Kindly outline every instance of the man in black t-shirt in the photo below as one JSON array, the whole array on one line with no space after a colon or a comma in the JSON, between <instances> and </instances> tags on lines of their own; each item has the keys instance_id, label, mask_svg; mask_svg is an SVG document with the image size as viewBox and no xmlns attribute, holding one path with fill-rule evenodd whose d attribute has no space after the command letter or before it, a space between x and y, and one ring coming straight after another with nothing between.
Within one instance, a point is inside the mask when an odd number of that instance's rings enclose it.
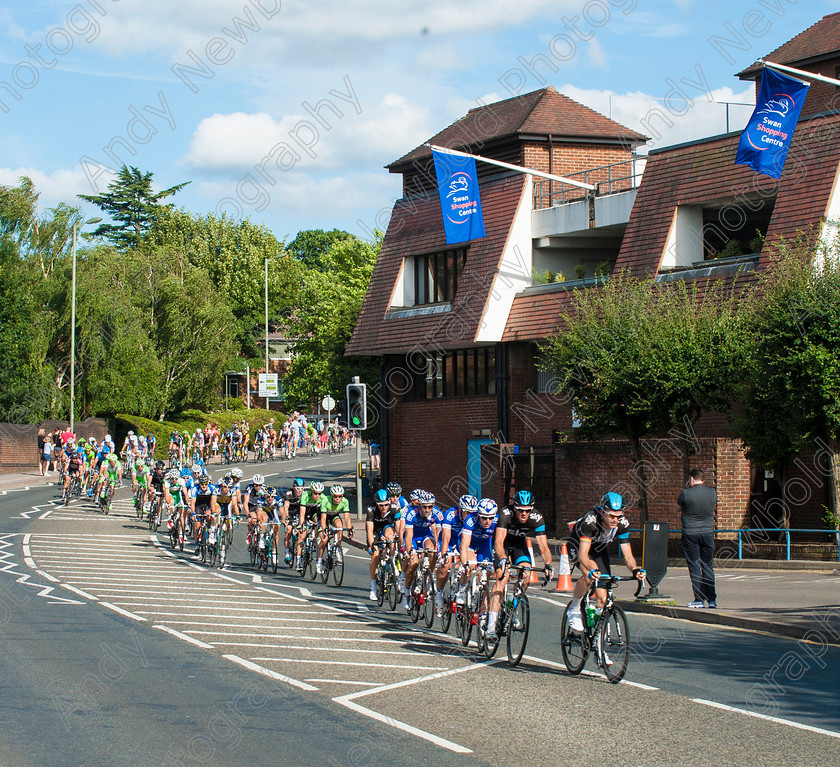
<instances>
[{"instance_id":1,"label":"man in black t-shirt","mask_svg":"<svg viewBox=\"0 0 840 767\"><path fill-rule=\"evenodd\" d=\"M682 491L676 503L678 509L681 513L682 545L688 568L694 597L687 607L701 608L705 607L716 608L715 576L713 568L715 512L717 504L717 494L715 490L704 485L704 471L694 468L690 473L686 488Z\"/></svg>"}]
</instances>

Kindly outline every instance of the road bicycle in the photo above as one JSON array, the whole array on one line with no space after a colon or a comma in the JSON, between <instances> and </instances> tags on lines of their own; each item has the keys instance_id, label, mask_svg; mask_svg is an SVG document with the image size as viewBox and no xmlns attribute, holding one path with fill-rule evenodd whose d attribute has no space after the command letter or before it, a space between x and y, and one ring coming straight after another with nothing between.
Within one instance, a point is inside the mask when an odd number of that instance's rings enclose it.
<instances>
[{"instance_id":1,"label":"road bicycle","mask_svg":"<svg viewBox=\"0 0 840 767\"><path fill-rule=\"evenodd\" d=\"M322 561L322 567L320 575L322 582L327 583L331 572L335 586L341 586L344 574L344 557L343 552L339 538L339 533L343 531L343 528L329 527L330 537Z\"/></svg>"},{"instance_id":2,"label":"road bicycle","mask_svg":"<svg viewBox=\"0 0 840 767\"><path fill-rule=\"evenodd\" d=\"M395 610L398 604L400 591L399 586L399 566L395 553L385 554L389 546L395 549L396 543L388 543L384 541L378 541L375 546L380 549L379 562L376 575L377 603L381 608L386 601L391 611Z\"/></svg>"},{"instance_id":3,"label":"road bicycle","mask_svg":"<svg viewBox=\"0 0 840 767\"><path fill-rule=\"evenodd\" d=\"M63 502L65 506L69 504L69 501L72 496L79 496L81 492L81 482L79 474L75 474L71 475L69 483L66 483L63 492Z\"/></svg>"},{"instance_id":4,"label":"road bicycle","mask_svg":"<svg viewBox=\"0 0 840 767\"><path fill-rule=\"evenodd\" d=\"M167 506L169 514L167 524L171 547L173 550L178 549L183 552L184 544L184 536L181 523L181 507Z\"/></svg>"},{"instance_id":5,"label":"road bicycle","mask_svg":"<svg viewBox=\"0 0 840 767\"><path fill-rule=\"evenodd\" d=\"M160 523L161 515L163 508L163 496L162 491L155 493L153 498L150 503L147 521L149 529L153 532L157 531Z\"/></svg>"},{"instance_id":6,"label":"road bicycle","mask_svg":"<svg viewBox=\"0 0 840 767\"><path fill-rule=\"evenodd\" d=\"M105 480L104 486L99 494L98 499L99 511L106 515L109 514L111 501L113 496L114 486L110 480Z\"/></svg>"},{"instance_id":7,"label":"road bicycle","mask_svg":"<svg viewBox=\"0 0 840 767\"><path fill-rule=\"evenodd\" d=\"M447 578L441 591L442 599L442 605L439 617L441 632L448 633L451 624L452 618L456 611L457 606L455 602L455 596L459 586L458 571L459 573L459 556L456 552L445 555L453 560L450 565Z\"/></svg>"},{"instance_id":8,"label":"road bicycle","mask_svg":"<svg viewBox=\"0 0 840 767\"><path fill-rule=\"evenodd\" d=\"M486 634L484 638L484 653L489 659L494 656L502 638L506 636L507 658L510 665L515 666L519 663L524 653L528 637L530 620L530 604L525 590L530 573L538 571L535 567L520 565L515 567L517 572L515 584L510 595L511 582L510 578L503 591L497 623L497 631L495 635ZM485 600L490 598L490 583L485 585ZM545 574L540 584L544 587L549 578Z\"/></svg>"},{"instance_id":9,"label":"road bicycle","mask_svg":"<svg viewBox=\"0 0 840 767\"><path fill-rule=\"evenodd\" d=\"M629 658L629 635L627 619L624 610L614 602L612 591L620 581L634 581L638 583L635 595L640 593L645 581L630 577L601 575L591 585L581 604L581 616L583 624L583 632L576 632L571 627L569 617L569 604L564 612L560 628L562 658L570 674L576 675L581 673L590 654L594 652L596 664L602 670L610 683L618 683L624 676ZM596 605L594 594L596 588L607 590L605 605L600 613Z\"/></svg>"},{"instance_id":10,"label":"road bicycle","mask_svg":"<svg viewBox=\"0 0 840 767\"><path fill-rule=\"evenodd\" d=\"M412 622L417 623L422 613L425 625L430 628L434 624L435 614L435 597L436 593L434 571L431 564L431 559L436 553L432 550L425 549L417 552L422 557L415 573L414 581L409 596L409 612Z\"/></svg>"},{"instance_id":11,"label":"road bicycle","mask_svg":"<svg viewBox=\"0 0 840 767\"><path fill-rule=\"evenodd\" d=\"M469 643L474 625L478 628L479 620L485 618L487 606L486 597L486 590L493 567L491 562L476 562L476 566L464 590L463 603L456 596L454 617L456 622L456 635L460 638L462 645L466 647ZM477 629L477 643L479 652L483 652L484 642L484 632Z\"/></svg>"}]
</instances>

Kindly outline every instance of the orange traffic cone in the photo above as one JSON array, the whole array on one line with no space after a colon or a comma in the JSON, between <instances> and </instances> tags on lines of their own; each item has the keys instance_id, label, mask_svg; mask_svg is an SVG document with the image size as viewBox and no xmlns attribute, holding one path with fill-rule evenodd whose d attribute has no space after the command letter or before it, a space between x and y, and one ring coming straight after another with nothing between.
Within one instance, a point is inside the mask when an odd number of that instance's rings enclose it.
<instances>
[{"instance_id":1,"label":"orange traffic cone","mask_svg":"<svg viewBox=\"0 0 840 767\"><path fill-rule=\"evenodd\" d=\"M531 561L531 566L534 567L535 565L535 561L533 547L532 543L530 538L527 538L527 544ZM536 571L532 569L530 573L530 577L529 584L539 584L541 581Z\"/></svg>"},{"instance_id":2,"label":"orange traffic cone","mask_svg":"<svg viewBox=\"0 0 840 767\"><path fill-rule=\"evenodd\" d=\"M561 542L561 548L558 581L555 590L557 592L573 591L574 587L572 581L566 542Z\"/></svg>"}]
</instances>

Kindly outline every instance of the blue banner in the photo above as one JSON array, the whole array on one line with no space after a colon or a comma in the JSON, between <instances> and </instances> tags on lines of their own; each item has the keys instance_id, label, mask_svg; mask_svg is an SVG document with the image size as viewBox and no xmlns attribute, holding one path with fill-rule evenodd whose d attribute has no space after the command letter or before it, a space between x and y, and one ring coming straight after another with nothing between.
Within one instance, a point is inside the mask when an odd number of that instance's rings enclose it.
<instances>
[{"instance_id":1,"label":"blue banner","mask_svg":"<svg viewBox=\"0 0 840 767\"><path fill-rule=\"evenodd\" d=\"M461 243L486 236L479 192L475 163L473 158L447 154L433 150L433 156L438 185L447 244Z\"/></svg>"},{"instance_id":2,"label":"blue banner","mask_svg":"<svg viewBox=\"0 0 840 767\"><path fill-rule=\"evenodd\" d=\"M755 110L741 136L735 162L739 164L747 165L757 172L776 178L781 177L788 150L808 89L809 85L764 67Z\"/></svg>"}]
</instances>

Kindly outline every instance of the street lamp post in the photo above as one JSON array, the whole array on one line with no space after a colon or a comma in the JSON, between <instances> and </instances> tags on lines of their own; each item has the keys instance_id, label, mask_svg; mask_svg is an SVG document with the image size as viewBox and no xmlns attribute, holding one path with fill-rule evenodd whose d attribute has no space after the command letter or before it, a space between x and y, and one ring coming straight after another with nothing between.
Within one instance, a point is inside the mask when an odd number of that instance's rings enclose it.
<instances>
[{"instance_id":1,"label":"street lamp post","mask_svg":"<svg viewBox=\"0 0 840 767\"><path fill-rule=\"evenodd\" d=\"M72 274L71 281L72 285L71 290L71 342L70 365L71 386L70 399L70 424L69 429L71 433L75 433L74 427L75 417L75 328L76 324L75 320L76 308L76 257L78 224L74 223L72 237ZM97 217L86 220L85 225L90 225L98 223L102 221L102 217Z\"/></svg>"}]
</instances>

